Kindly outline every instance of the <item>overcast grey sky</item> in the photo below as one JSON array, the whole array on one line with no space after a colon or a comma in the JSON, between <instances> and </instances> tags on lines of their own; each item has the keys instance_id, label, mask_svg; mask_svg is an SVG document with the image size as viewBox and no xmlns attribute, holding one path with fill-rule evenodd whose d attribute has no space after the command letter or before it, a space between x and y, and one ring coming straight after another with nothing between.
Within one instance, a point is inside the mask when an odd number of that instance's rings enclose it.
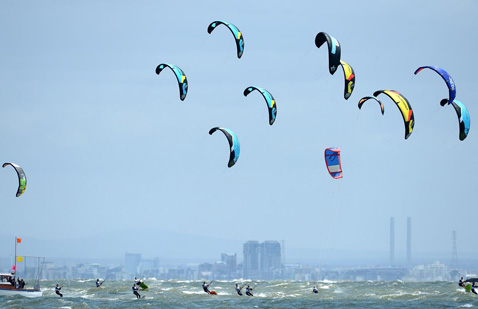
<instances>
[{"instance_id":1,"label":"overcast grey sky","mask_svg":"<svg viewBox=\"0 0 478 309\"><path fill-rule=\"evenodd\" d=\"M465 237L476 223L477 136L473 126L476 113L476 96L478 1L236 1L1 1L0 6L0 162L14 162L23 167L29 181L25 194L16 199L17 178L12 168L0 169L0 211L3 218L0 234L12 237L16 234L45 240L88 237L133 228L141 235L142 227L202 237L209 236L241 242L248 240L285 240L288 247L388 252L389 216L396 216L397 251L404 250L406 217L413 217L413 252L451 252L451 230L457 230L459 250L478 254L478 243ZM356 70L356 87L349 101L343 99L343 71L330 76L326 48L316 49L314 36L323 30L341 41L343 59ZM458 139L458 121L452 106L441 107L438 102L449 93L443 80L430 69L413 76L416 67L432 64L446 69L456 81L458 99L466 105L471 115L471 130L465 142ZM385 116L373 101L358 110L358 99L380 89L397 89L411 102L416 122L412 135L405 141L403 119L394 103L384 96ZM207 135L210 127L224 126L236 132L241 144L241 155L234 168L227 168L228 150L226 139L219 134ZM176 79L170 70L156 76L154 67L165 61L182 67L190 83L186 101L180 101ZM344 179L332 180L324 164L323 152L326 147L341 147ZM243 33L246 48L241 59L237 59L234 38L224 26L208 35L207 27L213 20L224 20L236 25ZM242 90L252 85L268 89L276 98L278 114L275 124L270 127L265 102L257 92L245 98ZM181 251L181 242L173 239L150 254L158 256ZM113 251L142 251L133 244ZM222 250L211 245L203 250Z\"/></svg>"}]
</instances>

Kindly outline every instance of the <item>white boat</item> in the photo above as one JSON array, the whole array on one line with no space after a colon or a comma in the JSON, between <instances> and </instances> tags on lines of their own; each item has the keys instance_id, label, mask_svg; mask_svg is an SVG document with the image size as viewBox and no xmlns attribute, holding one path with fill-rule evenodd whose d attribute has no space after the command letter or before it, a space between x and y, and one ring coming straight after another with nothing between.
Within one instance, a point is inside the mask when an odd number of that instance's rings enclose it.
<instances>
[{"instance_id":1,"label":"white boat","mask_svg":"<svg viewBox=\"0 0 478 309\"><path fill-rule=\"evenodd\" d=\"M15 238L15 264L12 268L12 273L0 273L0 296L8 296L19 295L32 298L37 297L41 297L42 293L40 289L39 280L41 269L44 259L43 257L23 256L17 256L17 244L22 242L20 238ZM23 282L24 278L20 282L19 277L28 277L31 276L34 278L26 280L27 283ZM33 288L25 288L25 285L33 286ZM21 263L17 269L17 261ZM33 268L31 263L27 262L34 262ZM21 270L17 271L19 267ZM17 279L17 275L20 275Z\"/></svg>"},{"instance_id":2,"label":"white boat","mask_svg":"<svg viewBox=\"0 0 478 309\"><path fill-rule=\"evenodd\" d=\"M42 293L38 287L30 288L19 288L17 284L12 284L11 282L14 278L12 274L0 274L0 296L17 295L28 297L41 297Z\"/></svg>"}]
</instances>

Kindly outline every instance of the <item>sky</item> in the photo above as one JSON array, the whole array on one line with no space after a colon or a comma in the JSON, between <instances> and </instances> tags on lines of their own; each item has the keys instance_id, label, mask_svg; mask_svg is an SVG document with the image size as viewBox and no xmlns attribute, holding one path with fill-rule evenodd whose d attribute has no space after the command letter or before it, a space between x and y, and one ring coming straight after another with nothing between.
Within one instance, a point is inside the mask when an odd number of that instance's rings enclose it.
<instances>
[{"instance_id":1,"label":"sky","mask_svg":"<svg viewBox=\"0 0 478 309\"><path fill-rule=\"evenodd\" d=\"M291 257L297 247L328 257L333 252L346 251L353 256L389 253L389 217L395 217L396 253L405 256L406 217L412 217L412 251L416 254L452 254L452 230L456 230L458 255L477 255L478 243L468 238L476 222L477 137L472 123L477 112L475 84L477 42L473 31L478 29L478 3L474 1L298 1L206 1L0 1L0 161L22 165L28 180L26 193L16 198L17 178L12 168L0 169L0 211L3 219L0 234L10 241L16 235L45 245L30 254L95 257L136 251L151 256L218 256L226 242L239 245L226 249L242 254L241 244L248 240L283 240ZM329 75L327 48L317 48L313 42L318 32L326 32L339 40L343 59L355 69L356 83L351 99L343 99L343 72ZM456 114L451 106L441 107L439 103L449 92L440 76L428 69L415 76L415 69L428 64L444 68L455 80L458 99L466 105L471 115L471 130L466 140L460 141ZM410 101L416 119L412 135L405 141L403 120L395 104L384 95L381 99L385 106L384 116L373 101L358 109L358 99L380 89L398 90ZM242 147L238 163L228 169L228 141L220 134L208 135L209 129L220 125L236 132ZM340 147L344 179L332 180L325 166L323 154L326 147ZM156 76L155 69L159 63L172 63L182 68L190 84L186 99L180 102L177 80L168 69ZM277 101L277 119L273 126L269 125L266 105L258 92L244 97L243 90L250 85L268 89ZM209 35L206 28L214 20L225 20L239 27L244 37L244 55L238 60L234 38L226 27L219 27ZM201 248L187 251L192 239L203 242ZM68 241L77 251L56 246ZM120 242L126 233L133 237L126 242Z\"/></svg>"}]
</instances>

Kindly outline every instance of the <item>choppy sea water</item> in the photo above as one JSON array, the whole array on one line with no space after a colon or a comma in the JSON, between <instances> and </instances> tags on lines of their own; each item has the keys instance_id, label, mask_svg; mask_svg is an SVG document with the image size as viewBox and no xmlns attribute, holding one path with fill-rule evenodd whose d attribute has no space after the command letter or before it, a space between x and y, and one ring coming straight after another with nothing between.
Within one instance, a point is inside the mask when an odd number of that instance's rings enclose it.
<instances>
[{"instance_id":1,"label":"choppy sea water","mask_svg":"<svg viewBox=\"0 0 478 309\"><path fill-rule=\"evenodd\" d=\"M43 294L41 298L31 299L20 296L0 296L0 307L25 308L186 308L402 308L406 307L417 308L459 308L478 307L478 296L464 290L454 282L428 282L422 283L398 282L372 282L326 281L318 283L319 294L312 293L313 283L294 281L258 281L253 297L237 295L234 289L235 281L214 281L211 286L211 290L215 290L219 295L209 295L203 292L200 281L162 280L145 279L150 288L139 292L143 297L137 300L131 289L132 281L118 281L106 280L100 288L95 288L95 280L41 281ZM55 283L62 285L63 299L54 293Z\"/></svg>"}]
</instances>

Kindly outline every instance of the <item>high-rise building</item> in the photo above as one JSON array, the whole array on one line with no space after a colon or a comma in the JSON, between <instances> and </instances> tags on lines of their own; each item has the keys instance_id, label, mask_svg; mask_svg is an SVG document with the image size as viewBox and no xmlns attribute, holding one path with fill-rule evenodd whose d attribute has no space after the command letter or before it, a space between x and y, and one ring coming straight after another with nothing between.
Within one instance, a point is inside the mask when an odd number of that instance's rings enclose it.
<instances>
[{"instance_id":1,"label":"high-rise building","mask_svg":"<svg viewBox=\"0 0 478 309\"><path fill-rule=\"evenodd\" d=\"M277 241L266 241L261 244L261 257L260 259L261 263L262 279L274 279L274 273L281 270L281 244Z\"/></svg>"},{"instance_id":2,"label":"high-rise building","mask_svg":"<svg viewBox=\"0 0 478 309\"><path fill-rule=\"evenodd\" d=\"M285 254L285 240L282 240L281 243L281 263L284 264L286 263Z\"/></svg>"},{"instance_id":3,"label":"high-rise building","mask_svg":"<svg viewBox=\"0 0 478 309\"><path fill-rule=\"evenodd\" d=\"M237 256L234 252L234 254L230 254L222 253L221 256L221 261L225 263L227 265L227 269L231 275L236 271L237 263Z\"/></svg>"},{"instance_id":4,"label":"high-rise building","mask_svg":"<svg viewBox=\"0 0 478 309\"><path fill-rule=\"evenodd\" d=\"M281 244L277 241L267 241L260 243L257 241L249 241L244 244L243 278L252 279L274 279L281 270L282 265L281 262Z\"/></svg>"},{"instance_id":5,"label":"high-rise building","mask_svg":"<svg viewBox=\"0 0 478 309\"><path fill-rule=\"evenodd\" d=\"M247 241L243 246L244 261L243 262L243 277L250 279L260 279L260 245L258 241Z\"/></svg>"},{"instance_id":6,"label":"high-rise building","mask_svg":"<svg viewBox=\"0 0 478 309\"><path fill-rule=\"evenodd\" d=\"M407 267L411 267L411 217L407 217Z\"/></svg>"},{"instance_id":7,"label":"high-rise building","mask_svg":"<svg viewBox=\"0 0 478 309\"><path fill-rule=\"evenodd\" d=\"M458 265L457 251L456 240L456 232L454 229L452 232L452 254L451 267L454 269L456 269Z\"/></svg>"},{"instance_id":8,"label":"high-rise building","mask_svg":"<svg viewBox=\"0 0 478 309\"><path fill-rule=\"evenodd\" d=\"M394 266L395 264L395 236L394 238L395 230L395 219L394 217L390 217L390 266Z\"/></svg>"},{"instance_id":9,"label":"high-rise building","mask_svg":"<svg viewBox=\"0 0 478 309\"><path fill-rule=\"evenodd\" d=\"M133 253L126 253L125 256L125 272L131 275L135 275L135 276L140 274L141 258L141 254Z\"/></svg>"}]
</instances>

